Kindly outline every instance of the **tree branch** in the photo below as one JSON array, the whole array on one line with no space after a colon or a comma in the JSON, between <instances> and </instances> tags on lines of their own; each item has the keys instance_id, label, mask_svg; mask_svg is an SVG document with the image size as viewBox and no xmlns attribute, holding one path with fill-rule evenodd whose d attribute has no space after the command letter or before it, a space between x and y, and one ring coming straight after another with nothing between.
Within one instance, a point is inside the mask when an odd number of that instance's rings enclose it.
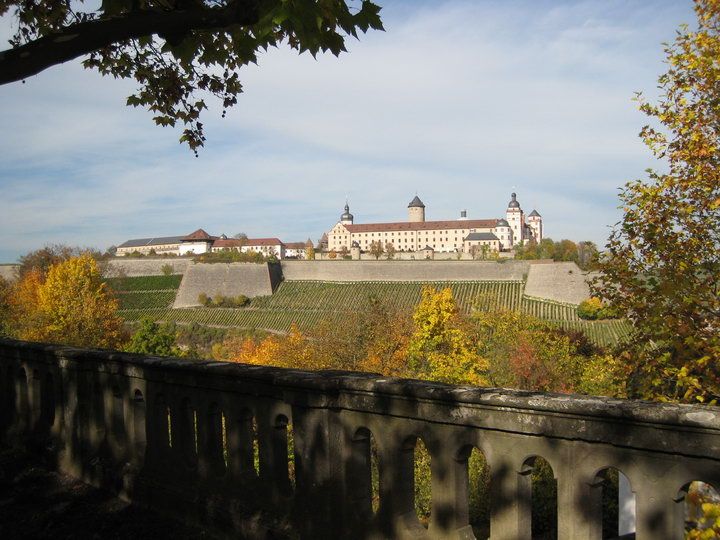
<instances>
[{"instance_id":1,"label":"tree branch","mask_svg":"<svg viewBox=\"0 0 720 540\"><path fill-rule=\"evenodd\" d=\"M60 32L43 37L19 47L0 52L0 85L21 80L34 75L48 68L90 53L117 42L158 34L169 35L182 35L194 30L222 29L234 25L251 25L259 21L258 0L237 0L222 8L214 8L194 7L190 9L164 12L154 11L133 12L122 16L95 20L71 25Z\"/></svg>"}]
</instances>

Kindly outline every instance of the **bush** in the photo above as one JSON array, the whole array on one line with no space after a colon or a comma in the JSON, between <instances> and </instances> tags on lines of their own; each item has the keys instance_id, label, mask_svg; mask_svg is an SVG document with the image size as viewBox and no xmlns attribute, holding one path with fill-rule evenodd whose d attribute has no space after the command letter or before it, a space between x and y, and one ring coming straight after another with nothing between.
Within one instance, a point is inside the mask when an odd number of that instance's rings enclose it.
<instances>
[{"instance_id":1,"label":"bush","mask_svg":"<svg viewBox=\"0 0 720 540\"><path fill-rule=\"evenodd\" d=\"M592 297L580 303L577 309L577 314L581 319L592 320L598 320L619 318L619 313L615 307L604 304L598 297Z\"/></svg>"},{"instance_id":2,"label":"bush","mask_svg":"<svg viewBox=\"0 0 720 540\"><path fill-rule=\"evenodd\" d=\"M202 306L214 308L220 307L231 308L235 308L247 306L251 301L246 295L239 295L235 297L228 297L218 294L212 297L208 297L204 292L198 295L198 301Z\"/></svg>"},{"instance_id":3,"label":"bush","mask_svg":"<svg viewBox=\"0 0 720 540\"><path fill-rule=\"evenodd\" d=\"M168 276L173 275L174 271L174 267L170 264L166 264L161 267L162 272L164 276Z\"/></svg>"}]
</instances>

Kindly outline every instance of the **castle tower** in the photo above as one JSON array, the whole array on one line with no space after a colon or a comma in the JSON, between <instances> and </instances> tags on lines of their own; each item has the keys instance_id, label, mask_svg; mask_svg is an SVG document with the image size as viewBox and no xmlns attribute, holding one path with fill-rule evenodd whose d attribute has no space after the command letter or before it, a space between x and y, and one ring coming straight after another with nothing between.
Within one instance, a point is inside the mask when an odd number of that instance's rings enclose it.
<instances>
[{"instance_id":1,"label":"castle tower","mask_svg":"<svg viewBox=\"0 0 720 540\"><path fill-rule=\"evenodd\" d=\"M341 216L340 221L343 225L352 225L354 217L353 216L349 211L349 206L347 202L344 208L344 212Z\"/></svg>"},{"instance_id":2,"label":"castle tower","mask_svg":"<svg viewBox=\"0 0 720 540\"><path fill-rule=\"evenodd\" d=\"M524 214L517 199L516 193L511 193L511 200L508 204L508 207L506 213L506 219L513 233L512 246L519 244L523 244L525 239L523 236L523 232L525 224L524 219Z\"/></svg>"},{"instance_id":3,"label":"castle tower","mask_svg":"<svg viewBox=\"0 0 720 540\"><path fill-rule=\"evenodd\" d=\"M408 222L425 222L425 206L416 194L413 200L409 203L408 208Z\"/></svg>"},{"instance_id":4,"label":"castle tower","mask_svg":"<svg viewBox=\"0 0 720 540\"><path fill-rule=\"evenodd\" d=\"M508 250L512 248L513 242L513 232L511 227L507 220L503 219L497 220L494 232L497 237L500 241L501 250Z\"/></svg>"},{"instance_id":5,"label":"castle tower","mask_svg":"<svg viewBox=\"0 0 720 540\"><path fill-rule=\"evenodd\" d=\"M534 209L528 216L528 224L533 231L533 236L535 240L539 243L543 238L543 227L542 216Z\"/></svg>"}]
</instances>

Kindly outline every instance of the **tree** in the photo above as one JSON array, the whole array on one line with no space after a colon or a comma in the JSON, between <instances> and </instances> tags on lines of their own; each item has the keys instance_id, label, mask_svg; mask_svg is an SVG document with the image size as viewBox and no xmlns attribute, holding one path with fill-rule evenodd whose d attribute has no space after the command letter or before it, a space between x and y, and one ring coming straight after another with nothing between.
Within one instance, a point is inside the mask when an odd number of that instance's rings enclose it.
<instances>
[{"instance_id":1,"label":"tree","mask_svg":"<svg viewBox=\"0 0 720 540\"><path fill-rule=\"evenodd\" d=\"M588 241L582 241L577 243L577 263L580 268L584 270L590 270L594 268L597 263L599 256L599 252L595 243Z\"/></svg>"},{"instance_id":2,"label":"tree","mask_svg":"<svg viewBox=\"0 0 720 540\"><path fill-rule=\"evenodd\" d=\"M311 243L310 245L306 245L305 250L305 258L308 260L314 260L315 258L315 250Z\"/></svg>"},{"instance_id":3,"label":"tree","mask_svg":"<svg viewBox=\"0 0 720 540\"><path fill-rule=\"evenodd\" d=\"M385 250L387 259L390 260L394 258L396 251L396 249L393 242L387 242L385 245Z\"/></svg>"},{"instance_id":4,"label":"tree","mask_svg":"<svg viewBox=\"0 0 720 540\"><path fill-rule=\"evenodd\" d=\"M174 331L167 327L160 325L148 318L144 318L140 321L139 326L124 349L128 352L160 356L179 356L180 352L175 346L176 336Z\"/></svg>"},{"instance_id":5,"label":"tree","mask_svg":"<svg viewBox=\"0 0 720 540\"><path fill-rule=\"evenodd\" d=\"M62 244L50 244L38 249L30 252L20 257L19 260L18 277L21 278L27 273L35 269L39 270L43 277L47 275L49 268L53 265L87 253L99 261L102 257L99 251L87 248L74 247Z\"/></svg>"},{"instance_id":6,"label":"tree","mask_svg":"<svg viewBox=\"0 0 720 540\"><path fill-rule=\"evenodd\" d=\"M247 243L248 239L248 235L243 232L241 232L234 235L233 234L233 238L239 240L239 246L243 246Z\"/></svg>"},{"instance_id":7,"label":"tree","mask_svg":"<svg viewBox=\"0 0 720 540\"><path fill-rule=\"evenodd\" d=\"M25 274L13 288L11 310L12 332L14 336L22 339L52 342L84 347L97 347L116 348L123 340L122 320L117 314L118 304L103 281L96 261L87 253L53 265L49 269L45 278L37 267Z\"/></svg>"},{"instance_id":8,"label":"tree","mask_svg":"<svg viewBox=\"0 0 720 540\"><path fill-rule=\"evenodd\" d=\"M668 69L659 79L660 96L657 103L651 103L638 93L640 108L653 122L641 129L640 136L655 157L666 161L667 173L648 169L648 179L627 182L621 192L623 218L613 229L600 264L603 277L595 283L596 293L625 313L634 325L635 335L623 356L632 395L662 399L712 401L720 396L720 196L720 4L713 0L695 0L698 28L693 32L683 25L674 41L665 47Z\"/></svg>"},{"instance_id":9,"label":"tree","mask_svg":"<svg viewBox=\"0 0 720 540\"><path fill-rule=\"evenodd\" d=\"M370 253L377 259L375 260L379 260L380 256L382 256L384 249L382 243L378 240L379 241L375 241L371 242L370 249Z\"/></svg>"},{"instance_id":10,"label":"tree","mask_svg":"<svg viewBox=\"0 0 720 540\"><path fill-rule=\"evenodd\" d=\"M104 0L96 10L79 11L83 4L67 0L39 1L1 0L0 16L12 15L18 25L9 49L0 53L0 84L23 80L53 66L88 54L82 66L116 78L134 79L140 89L127 99L127 105L145 106L154 113L155 124L166 126L181 122L186 126L181 139L195 152L205 141L200 115L207 107L202 93L218 97L225 109L235 104L242 89L238 69L250 63L257 63L257 51L286 42L301 53L308 51L314 56L319 52L330 52L337 56L345 50L345 37L374 29L381 30L380 8L368 0L363 0L359 9L352 9L345 0L300 1L270 0Z\"/></svg>"},{"instance_id":11,"label":"tree","mask_svg":"<svg viewBox=\"0 0 720 540\"><path fill-rule=\"evenodd\" d=\"M456 384L471 384L482 385L486 384L487 361L478 355L474 339L459 314L451 289L446 288L439 291L432 287L423 287L422 298L413 315L413 319L415 327L408 346L408 363L412 376L427 379Z\"/></svg>"}]
</instances>

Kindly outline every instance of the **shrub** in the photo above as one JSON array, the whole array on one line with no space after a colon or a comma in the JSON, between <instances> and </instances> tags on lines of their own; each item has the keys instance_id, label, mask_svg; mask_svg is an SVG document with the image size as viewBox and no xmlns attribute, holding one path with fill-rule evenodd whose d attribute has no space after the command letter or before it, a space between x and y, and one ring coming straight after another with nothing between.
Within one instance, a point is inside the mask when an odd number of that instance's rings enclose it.
<instances>
[{"instance_id":1,"label":"shrub","mask_svg":"<svg viewBox=\"0 0 720 540\"><path fill-rule=\"evenodd\" d=\"M595 320L599 318L599 315L603 308L602 301L596 297L592 297L581 302L577 309L578 316L582 319L591 320Z\"/></svg>"},{"instance_id":2,"label":"shrub","mask_svg":"<svg viewBox=\"0 0 720 540\"><path fill-rule=\"evenodd\" d=\"M210 303L210 299L208 297L205 293L200 293L198 296L198 303L204 306L206 306Z\"/></svg>"},{"instance_id":3,"label":"shrub","mask_svg":"<svg viewBox=\"0 0 720 540\"><path fill-rule=\"evenodd\" d=\"M174 267L170 264L166 264L161 267L162 272L164 276L168 276L172 275L174 271Z\"/></svg>"},{"instance_id":4,"label":"shrub","mask_svg":"<svg viewBox=\"0 0 720 540\"><path fill-rule=\"evenodd\" d=\"M618 318L620 315L617 309L613 306L604 304L598 297L591 297L580 304L577 309L578 316L583 319L592 320L598 320Z\"/></svg>"}]
</instances>

